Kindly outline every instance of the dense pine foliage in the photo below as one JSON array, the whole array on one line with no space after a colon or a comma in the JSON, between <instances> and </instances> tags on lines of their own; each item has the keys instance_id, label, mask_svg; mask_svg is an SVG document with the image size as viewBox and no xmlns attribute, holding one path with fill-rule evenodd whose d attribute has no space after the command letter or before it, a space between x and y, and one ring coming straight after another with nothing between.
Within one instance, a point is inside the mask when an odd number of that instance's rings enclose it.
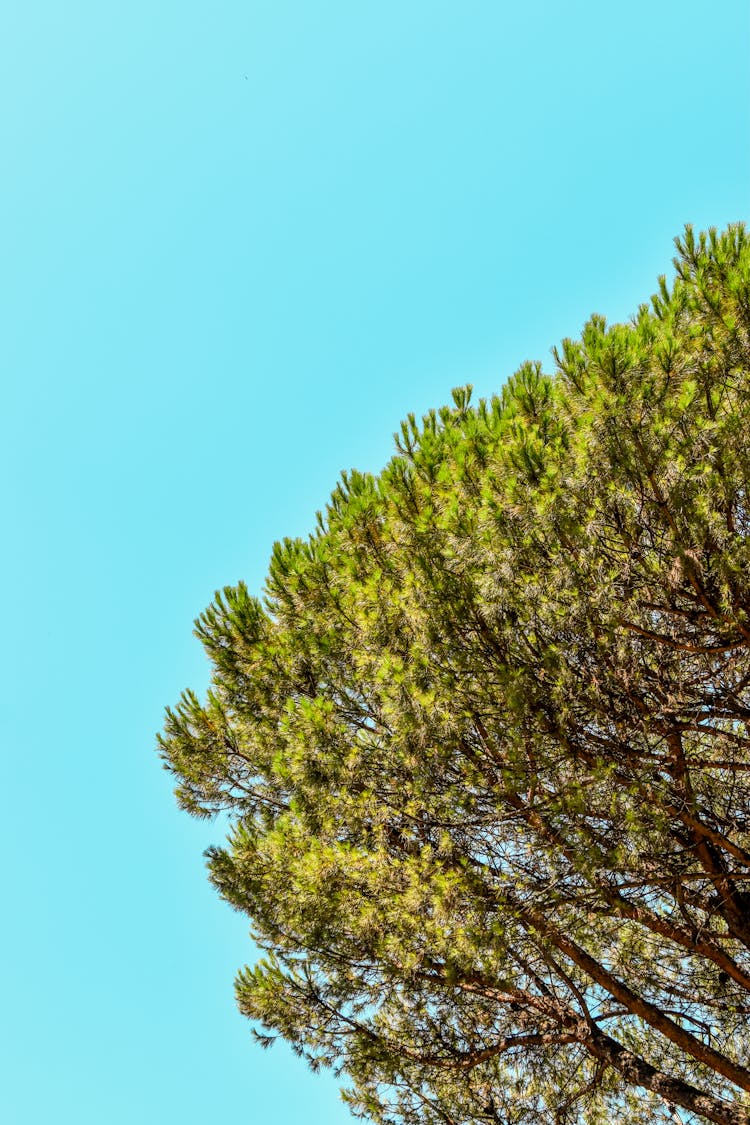
<instances>
[{"instance_id":1,"label":"dense pine foliage","mask_svg":"<svg viewBox=\"0 0 750 1125\"><path fill-rule=\"evenodd\" d=\"M211 880L228 903L248 914L266 958L237 976L237 1000L264 1042L279 1033L312 1063L340 1070L352 1109L378 1122L456 1125L691 1121L750 1123L750 439L750 238L741 225L697 237L689 228L677 243L676 274L629 323L610 326L598 315L555 353L555 374L524 364L496 398L471 405L469 388L454 391L454 405L403 423L394 458L379 476L345 473L311 537L275 545L264 598L253 598L243 584L224 590L196 624L214 672L205 703L189 692L168 715L160 748L184 809L203 817L227 809L233 826L226 844L209 851Z\"/></svg>"}]
</instances>

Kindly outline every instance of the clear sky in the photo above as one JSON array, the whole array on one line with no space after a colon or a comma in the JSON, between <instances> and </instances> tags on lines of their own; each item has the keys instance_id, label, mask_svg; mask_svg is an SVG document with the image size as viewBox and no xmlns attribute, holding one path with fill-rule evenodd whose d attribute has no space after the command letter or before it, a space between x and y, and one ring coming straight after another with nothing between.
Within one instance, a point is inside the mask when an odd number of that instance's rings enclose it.
<instances>
[{"instance_id":1,"label":"clear sky","mask_svg":"<svg viewBox=\"0 0 750 1125\"><path fill-rule=\"evenodd\" d=\"M186 0L8 0L0 14L0 313L3 646L0 705L3 880L0 1119L10 1125L204 1125L342 1125L351 1120L330 1077L314 1077L283 1047L260 1053L233 1005L232 975L252 955L247 921L220 902L206 881L201 852L222 830L179 813L153 749L163 710L187 686L204 689L209 671L190 626L218 587L242 578L259 591L274 538L308 532L342 468L381 468L401 417L447 401L451 387L468 381L489 394L527 357L548 361L550 347L596 311L623 320L651 293L685 221L704 227L747 218L750 199L750 12L746 0L506 3L502 0L219 0L200 4Z\"/></svg>"}]
</instances>

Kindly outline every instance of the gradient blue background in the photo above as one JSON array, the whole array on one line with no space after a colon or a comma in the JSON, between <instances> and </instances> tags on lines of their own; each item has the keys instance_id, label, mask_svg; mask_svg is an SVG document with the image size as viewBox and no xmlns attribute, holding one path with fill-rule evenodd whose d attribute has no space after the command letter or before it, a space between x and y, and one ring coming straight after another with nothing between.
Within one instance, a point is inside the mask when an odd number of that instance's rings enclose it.
<instances>
[{"instance_id":1,"label":"gradient blue background","mask_svg":"<svg viewBox=\"0 0 750 1125\"><path fill-rule=\"evenodd\" d=\"M351 1120L330 1077L315 1078L283 1047L260 1053L233 1005L232 974L251 955L245 920L219 901L205 880L201 852L221 831L178 813L152 748L163 710L184 686L205 687L208 669L190 626L218 586L243 578L258 591L274 538L309 531L341 468L379 469L402 416L447 401L451 386L468 381L489 394L526 358L549 359L549 347L597 311L621 320L651 293L685 221L704 227L747 217L750 194L749 10L745 0L598 3L408 2L100 2L6 3L0 15L0 369L2 373L2 817L0 1119L12 1125L194 1125L208 1121L271 1125L340 1125Z\"/></svg>"}]
</instances>

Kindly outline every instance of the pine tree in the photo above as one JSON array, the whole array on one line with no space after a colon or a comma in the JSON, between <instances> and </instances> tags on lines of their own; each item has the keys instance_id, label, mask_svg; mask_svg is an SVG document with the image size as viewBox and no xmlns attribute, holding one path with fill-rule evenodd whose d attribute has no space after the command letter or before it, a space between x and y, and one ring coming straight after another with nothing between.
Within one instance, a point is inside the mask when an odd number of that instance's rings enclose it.
<instances>
[{"instance_id":1,"label":"pine tree","mask_svg":"<svg viewBox=\"0 0 750 1125\"><path fill-rule=\"evenodd\" d=\"M453 405L403 423L394 458L380 475L344 474L312 536L275 545L263 599L253 598L243 584L222 591L196 624L214 671L206 702L188 692L168 715L159 746L183 807L199 817L226 810L233 824L226 845L209 849L210 877L223 898L250 917L265 958L236 978L237 1000L264 1044L279 1034L312 1064L343 1074L352 1110L379 1123L446 1125L692 1121L750 1124L750 540L750 236L738 225L677 240L676 274L628 324L609 325L598 315L556 352L554 374L526 363L493 399L472 405L470 387L454 391Z\"/></svg>"}]
</instances>

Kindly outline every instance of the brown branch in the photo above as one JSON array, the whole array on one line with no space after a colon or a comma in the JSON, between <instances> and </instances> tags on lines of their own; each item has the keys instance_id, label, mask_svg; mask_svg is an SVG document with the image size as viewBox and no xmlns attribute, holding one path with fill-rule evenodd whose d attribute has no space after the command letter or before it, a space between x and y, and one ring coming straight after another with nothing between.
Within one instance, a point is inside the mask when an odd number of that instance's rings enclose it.
<instances>
[{"instance_id":1,"label":"brown branch","mask_svg":"<svg viewBox=\"0 0 750 1125\"><path fill-rule=\"evenodd\" d=\"M651 1091L668 1101L719 1125L750 1125L750 1114L739 1107L701 1091L688 1083L670 1076L658 1070L641 1057L628 1050L615 1040L596 1028L584 1045L591 1054L616 1070L631 1084Z\"/></svg>"},{"instance_id":2,"label":"brown branch","mask_svg":"<svg viewBox=\"0 0 750 1125\"><path fill-rule=\"evenodd\" d=\"M591 978L634 1015L638 1016L684 1052L715 1071L743 1090L750 1091L750 1072L710 1046L702 1042L671 1019L657 1006L636 993L569 937L558 930L542 915L530 908L515 904L520 917L548 940Z\"/></svg>"}]
</instances>

